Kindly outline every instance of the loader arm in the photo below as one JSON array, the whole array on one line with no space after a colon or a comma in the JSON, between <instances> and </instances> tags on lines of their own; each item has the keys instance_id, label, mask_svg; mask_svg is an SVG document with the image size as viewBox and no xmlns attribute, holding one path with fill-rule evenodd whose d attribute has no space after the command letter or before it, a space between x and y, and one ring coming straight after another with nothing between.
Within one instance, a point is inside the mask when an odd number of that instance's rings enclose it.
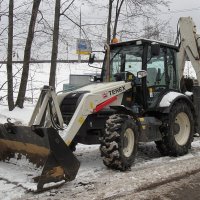
<instances>
[{"instance_id":1,"label":"loader arm","mask_svg":"<svg viewBox=\"0 0 200 200\"><path fill-rule=\"evenodd\" d=\"M61 128L63 128L63 120L61 112L59 106L59 104L56 98L56 94L52 87L50 86L43 86L39 98L35 107L28 125L30 127L34 125L46 127L52 126L53 125L48 122L51 121L50 110L55 110L58 120L60 129ZM49 111L46 113L47 109ZM51 103L51 105L48 104ZM52 108L49 107L51 106Z\"/></svg>"},{"instance_id":2,"label":"loader arm","mask_svg":"<svg viewBox=\"0 0 200 200\"><path fill-rule=\"evenodd\" d=\"M107 106L116 105L121 105L121 102L123 97L123 93L132 88L131 82L127 82L121 81L120 82L116 82L115 86L109 87L92 92L86 93L83 97L76 110L74 114L62 136L63 139L66 143L68 146L73 140L73 139L76 135L86 119L88 115L99 111Z\"/></svg>"},{"instance_id":3,"label":"loader arm","mask_svg":"<svg viewBox=\"0 0 200 200\"><path fill-rule=\"evenodd\" d=\"M196 32L196 27L191 17L181 17L179 20L180 48L178 55L178 63L179 77L181 78L183 75L184 68L186 59L188 58L190 60L195 71L197 76L198 84L199 86L200 80L200 36Z\"/></svg>"}]
</instances>

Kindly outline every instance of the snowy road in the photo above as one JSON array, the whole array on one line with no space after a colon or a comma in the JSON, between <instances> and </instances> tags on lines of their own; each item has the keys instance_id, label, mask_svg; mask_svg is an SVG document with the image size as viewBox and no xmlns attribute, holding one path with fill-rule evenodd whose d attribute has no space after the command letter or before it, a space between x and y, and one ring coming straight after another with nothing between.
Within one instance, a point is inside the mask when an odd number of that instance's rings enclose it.
<instances>
[{"instance_id":1,"label":"snowy road","mask_svg":"<svg viewBox=\"0 0 200 200\"><path fill-rule=\"evenodd\" d=\"M39 194L27 193L21 187L17 187L2 180L1 182L0 199L10 199L15 197L15 199L31 199L29 200L38 199L50 200L63 199L76 199L80 200L97 199L123 199L122 197L131 195L154 185L158 185L161 183L166 183L172 179L182 178L187 174L197 172L200 168L200 141L193 142L193 147L187 155L178 158L162 157L161 158L153 143L140 145L138 155L135 164L130 171L122 173L123 172L109 170L103 165L98 148L98 145L94 146L89 146L79 145L77 149L76 154L81 163L81 167L75 180L69 183L64 184L62 187Z\"/></svg>"},{"instance_id":2,"label":"snowy road","mask_svg":"<svg viewBox=\"0 0 200 200\"><path fill-rule=\"evenodd\" d=\"M136 192L132 194L124 195L120 197L114 199L121 200L199 200L200 198L200 193L199 189L200 185L200 172L199 172L192 174L188 174L184 177L173 179L166 183L159 185L154 185L139 192Z\"/></svg>"}]
</instances>

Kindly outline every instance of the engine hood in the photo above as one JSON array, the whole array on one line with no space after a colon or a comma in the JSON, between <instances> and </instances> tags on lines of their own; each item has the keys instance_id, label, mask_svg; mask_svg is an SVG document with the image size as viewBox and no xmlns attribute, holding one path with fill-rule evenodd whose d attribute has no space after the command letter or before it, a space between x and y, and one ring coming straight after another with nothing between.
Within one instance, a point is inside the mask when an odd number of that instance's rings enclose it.
<instances>
[{"instance_id":1,"label":"engine hood","mask_svg":"<svg viewBox=\"0 0 200 200\"><path fill-rule=\"evenodd\" d=\"M65 93L59 94L57 97L59 104L63 101L64 98L69 95L75 95L75 93L86 93L97 94L101 97L102 97L102 95L105 100L113 96L118 95L126 91L132 87L131 82L119 81L117 82L112 82L96 83L88 85L72 91Z\"/></svg>"},{"instance_id":2,"label":"engine hood","mask_svg":"<svg viewBox=\"0 0 200 200\"><path fill-rule=\"evenodd\" d=\"M93 93L94 93L106 90L112 89L114 87L119 87L126 84L125 81L120 81L116 82L111 82L97 83L91 84L80 88L74 91L87 91Z\"/></svg>"}]
</instances>

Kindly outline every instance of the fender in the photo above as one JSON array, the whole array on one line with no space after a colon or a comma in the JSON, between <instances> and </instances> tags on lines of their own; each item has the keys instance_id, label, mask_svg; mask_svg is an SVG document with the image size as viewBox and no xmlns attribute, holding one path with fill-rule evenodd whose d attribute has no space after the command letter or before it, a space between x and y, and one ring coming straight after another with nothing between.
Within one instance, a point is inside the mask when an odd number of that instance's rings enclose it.
<instances>
[{"instance_id":1,"label":"fender","mask_svg":"<svg viewBox=\"0 0 200 200\"><path fill-rule=\"evenodd\" d=\"M182 93L175 91L170 91L166 93L165 93L161 99L158 103L157 105L157 109L163 113L169 113L171 109L175 102L180 101L178 100L182 100L184 101L190 106L193 111L195 110L193 102L191 101L189 97Z\"/></svg>"},{"instance_id":2,"label":"fender","mask_svg":"<svg viewBox=\"0 0 200 200\"><path fill-rule=\"evenodd\" d=\"M138 116L137 113L135 113L129 108L122 105L118 105L120 106L110 106L111 109L113 109L117 111L117 113L124 114L132 116L134 120L135 120L140 132L141 132L141 128L142 126Z\"/></svg>"}]
</instances>

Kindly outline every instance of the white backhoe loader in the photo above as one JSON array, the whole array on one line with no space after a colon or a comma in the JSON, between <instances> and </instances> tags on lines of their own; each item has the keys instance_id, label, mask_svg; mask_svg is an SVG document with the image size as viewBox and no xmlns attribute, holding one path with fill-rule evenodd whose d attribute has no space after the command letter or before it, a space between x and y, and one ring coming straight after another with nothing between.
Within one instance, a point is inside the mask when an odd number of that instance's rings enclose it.
<instances>
[{"instance_id":1,"label":"white backhoe loader","mask_svg":"<svg viewBox=\"0 0 200 200\"><path fill-rule=\"evenodd\" d=\"M57 96L51 87L45 86L43 89L30 121L29 126L17 126L11 123L3 124L0 125L0 159L5 161L13 157L16 153L26 155L31 162L35 163L39 166L44 166L41 176L33 177L37 184L37 190L40 191L46 188L45 184L52 182L60 182L61 180L70 181L74 179L76 175L80 164L72 152L74 150L77 143L88 144L100 144L101 155L104 163L107 167L123 171L129 169L133 163L135 158L139 142L146 142L155 141L157 147L162 155L177 156L181 156L187 154L193 140L193 134L200 131L200 86L187 78L183 78L183 71L186 59L189 59L196 72L198 81L200 83L200 41L199 37L196 33L196 28L191 18L180 18L177 41L179 41L178 45L171 45L166 43L144 39L138 39L130 41L107 45L105 47L105 57L102 68L101 77L93 77L94 83L70 92L63 93ZM65 129L59 136L59 130L63 130L63 124L65 124ZM93 61L91 56L90 65Z\"/></svg>"}]
</instances>

